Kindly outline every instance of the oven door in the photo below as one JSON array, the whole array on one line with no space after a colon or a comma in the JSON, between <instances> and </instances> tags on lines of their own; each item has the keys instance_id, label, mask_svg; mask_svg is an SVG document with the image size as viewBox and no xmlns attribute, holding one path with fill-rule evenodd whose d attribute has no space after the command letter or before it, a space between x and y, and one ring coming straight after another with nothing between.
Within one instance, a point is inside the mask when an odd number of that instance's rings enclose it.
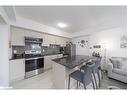
<instances>
[{"instance_id":1,"label":"oven door","mask_svg":"<svg viewBox=\"0 0 127 95\"><path fill-rule=\"evenodd\" d=\"M25 69L26 75L25 76L26 78L39 74L43 72L44 66L44 58L36 58L34 59L27 59L25 62Z\"/></svg>"}]
</instances>

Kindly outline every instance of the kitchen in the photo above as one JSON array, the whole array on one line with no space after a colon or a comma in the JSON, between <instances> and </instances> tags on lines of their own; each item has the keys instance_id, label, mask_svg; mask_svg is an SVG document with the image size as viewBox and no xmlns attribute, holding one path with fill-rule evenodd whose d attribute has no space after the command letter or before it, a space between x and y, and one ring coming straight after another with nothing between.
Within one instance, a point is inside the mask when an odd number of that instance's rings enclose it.
<instances>
[{"instance_id":1,"label":"kitchen","mask_svg":"<svg viewBox=\"0 0 127 95\"><path fill-rule=\"evenodd\" d=\"M62 85L62 87L60 86L61 87L58 86L62 84L57 85L58 79L57 76L63 75L64 71L62 74L55 72L62 72L60 71L59 71L61 67L57 66L58 63L56 63L52 60L62 58L68 58L68 55L69 56L75 56L76 54L76 45L72 43L70 38L66 38L52 35L39 32L22 28L12 26L10 27L11 31L10 47L10 51L9 72L10 86L14 87L13 86L12 84L20 82L20 81L28 79L39 75L40 74L44 74L42 73L52 71L52 77L53 85L55 85L54 88L61 89L67 89L67 86ZM79 61L86 57L87 56L82 56L77 60ZM75 69L70 68L71 72L75 70ZM65 78L61 79L58 80L61 81ZM79 65L80 66L82 62L80 62ZM68 75L70 72L69 70ZM69 58L70 59L72 58L69 57ZM76 66L78 67L77 64ZM89 59L85 59L87 60ZM60 77L62 78L62 76ZM58 68L55 68L56 67Z\"/></svg>"},{"instance_id":2,"label":"kitchen","mask_svg":"<svg viewBox=\"0 0 127 95\"><path fill-rule=\"evenodd\" d=\"M104 89L107 89L110 84L104 82L100 85L101 81L108 79L107 72L107 66L109 55L114 56L116 55L119 56L119 52L125 56L123 52L127 52L120 49L112 49L114 44L116 44L116 47L119 47L118 40L119 42L119 36L121 33L126 34L124 31L125 27L118 29L118 33L117 37L114 36L114 30L117 30L116 28L109 30L102 31L101 29L105 29L105 24L101 24L101 28L95 28L95 26L91 26L95 23L91 22L93 13L97 17L96 22L100 21L100 19L104 11L102 10L107 10L105 18L105 22L107 21L106 26L108 30L110 24L115 26L114 24L109 23L107 19L117 15L114 10L118 9L119 7L104 7L96 6L98 7L90 6L91 7L84 6L80 7L72 6L73 7L67 6L68 7L63 6L59 7L60 6L51 7L53 6L14 6L8 7L4 6L0 12L5 12L8 18L11 19L10 22L3 21L3 17L0 17L1 21L1 31L7 31L1 33L1 51L3 55L0 55L1 60L0 73L1 81L0 83L2 87L6 86L12 88L20 88L20 89L24 88L31 89L29 88L39 89L37 88L46 89L68 89L81 87L81 89L87 88L85 84L83 76L88 75L89 77L86 76L86 83L91 85L90 88L95 89L101 88L104 84ZM94 63L99 63L96 68L97 72L91 72L92 68L91 63L96 64ZM86 70L91 67L90 71L86 73L83 72L84 66L88 66ZM123 88L127 88L124 84L117 87ZM126 9L126 7L121 7L119 12L123 12L120 10ZM118 16L125 16L124 12ZM106 78L102 79L103 72ZM82 83L83 85L78 86L78 82ZM93 75L94 73L99 75L97 77ZM87 24L90 28L87 31ZM77 82L72 80L72 78L77 80ZM88 18L87 14L92 16ZM113 22L117 21L114 18ZM88 10L85 13L84 10ZM106 81L111 83L112 81ZM114 85L117 86L114 81ZM100 14L97 13L100 12ZM86 25L86 27L83 26Z\"/></svg>"},{"instance_id":3,"label":"kitchen","mask_svg":"<svg viewBox=\"0 0 127 95\"><path fill-rule=\"evenodd\" d=\"M1 0L0 13L0 91L0 95L15 95L15 93L19 95L29 94L34 95L38 94L59 95L96 95L108 94L117 95L121 94L126 95L127 83L127 19L127 6L125 0L16 0Z\"/></svg>"},{"instance_id":4,"label":"kitchen","mask_svg":"<svg viewBox=\"0 0 127 95\"><path fill-rule=\"evenodd\" d=\"M52 68L51 60L56 58L60 58L63 57L63 53L65 57L67 55L65 54L64 53L63 48L65 48L66 44L66 42L70 40L69 38L65 38L56 36L30 30L13 26L11 26L11 30L10 49L10 53L9 55L10 59L9 63L10 67L9 71L10 75L10 83L12 83L19 80L25 79L43 72ZM60 48L62 48L61 50L60 52Z\"/></svg>"}]
</instances>

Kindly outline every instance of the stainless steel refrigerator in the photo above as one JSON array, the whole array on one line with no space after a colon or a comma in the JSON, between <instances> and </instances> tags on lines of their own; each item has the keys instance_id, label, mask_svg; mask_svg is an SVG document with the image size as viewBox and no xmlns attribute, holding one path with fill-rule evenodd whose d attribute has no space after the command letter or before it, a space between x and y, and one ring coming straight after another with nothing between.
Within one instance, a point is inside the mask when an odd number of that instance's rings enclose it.
<instances>
[{"instance_id":1,"label":"stainless steel refrigerator","mask_svg":"<svg viewBox=\"0 0 127 95\"><path fill-rule=\"evenodd\" d=\"M76 55L76 45L71 42L68 42L66 45L66 54L70 55L68 56L72 56Z\"/></svg>"}]
</instances>

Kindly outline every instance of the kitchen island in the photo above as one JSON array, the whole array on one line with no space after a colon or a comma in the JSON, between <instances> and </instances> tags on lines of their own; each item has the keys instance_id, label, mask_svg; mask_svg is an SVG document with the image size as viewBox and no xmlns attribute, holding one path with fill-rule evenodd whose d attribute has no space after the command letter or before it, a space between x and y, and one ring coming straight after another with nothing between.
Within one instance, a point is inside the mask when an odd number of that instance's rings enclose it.
<instances>
[{"instance_id":1,"label":"kitchen island","mask_svg":"<svg viewBox=\"0 0 127 95\"><path fill-rule=\"evenodd\" d=\"M91 58L88 56L80 55L76 55L74 56L66 57L58 58L53 60L52 69L53 86L57 89L67 89L68 87L68 80L69 74L78 69L84 64L90 60ZM71 88L75 88L75 85L76 81L72 80L71 81Z\"/></svg>"}]
</instances>

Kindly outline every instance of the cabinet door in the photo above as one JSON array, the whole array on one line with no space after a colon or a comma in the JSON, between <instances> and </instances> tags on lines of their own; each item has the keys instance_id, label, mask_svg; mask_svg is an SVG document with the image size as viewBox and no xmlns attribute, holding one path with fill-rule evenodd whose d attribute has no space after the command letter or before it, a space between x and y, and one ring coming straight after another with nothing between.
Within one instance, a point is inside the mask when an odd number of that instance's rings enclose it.
<instances>
[{"instance_id":1,"label":"cabinet door","mask_svg":"<svg viewBox=\"0 0 127 95\"><path fill-rule=\"evenodd\" d=\"M52 67L52 63L53 63L52 59L55 59L59 56L55 55L51 55L49 56L45 56L44 59L44 70L51 69Z\"/></svg>"},{"instance_id":2,"label":"cabinet door","mask_svg":"<svg viewBox=\"0 0 127 95\"><path fill-rule=\"evenodd\" d=\"M52 67L53 62L52 59L60 58L63 57L63 54L55 54L57 55L44 56L44 70L51 69Z\"/></svg>"},{"instance_id":3,"label":"cabinet door","mask_svg":"<svg viewBox=\"0 0 127 95\"><path fill-rule=\"evenodd\" d=\"M12 82L18 80L23 79L25 75L25 60L23 59L19 59L15 60L12 60L8 63L10 63L10 67L9 71L10 75L9 74L10 78L10 82Z\"/></svg>"},{"instance_id":4,"label":"cabinet door","mask_svg":"<svg viewBox=\"0 0 127 95\"><path fill-rule=\"evenodd\" d=\"M10 32L11 30L11 44L14 45L25 45L24 38L24 33L23 29L15 27L11 27L10 30L11 28Z\"/></svg>"},{"instance_id":5,"label":"cabinet door","mask_svg":"<svg viewBox=\"0 0 127 95\"><path fill-rule=\"evenodd\" d=\"M36 38L42 38L42 33L35 31L29 30L25 30L25 36Z\"/></svg>"},{"instance_id":6,"label":"cabinet door","mask_svg":"<svg viewBox=\"0 0 127 95\"><path fill-rule=\"evenodd\" d=\"M51 56L45 56L44 59L44 70L51 69L52 67L52 65Z\"/></svg>"},{"instance_id":7,"label":"cabinet door","mask_svg":"<svg viewBox=\"0 0 127 95\"><path fill-rule=\"evenodd\" d=\"M52 35L48 35L49 37L49 38L48 41L49 39L49 44L56 44L56 37Z\"/></svg>"},{"instance_id":8,"label":"cabinet door","mask_svg":"<svg viewBox=\"0 0 127 95\"><path fill-rule=\"evenodd\" d=\"M55 37L53 35L45 34L44 35L43 44L41 45L45 46L49 46L51 44L55 44L56 42Z\"/></svg>"},{"instance_id":9,"label":"cabinet door","mask_svg":"<svg viewBox=\"0 0 127 95\"><path fill-rule=\"evenodd\" d=\"M45 34L43 33L41 33L41 37L43 40L42 46L44 46L45 39L44 38Z\"/></svg>"},{"instance_id":10,"label":"cabinet door","mask_svg":"<svg viewBox=\"0 0 127 95\"><path fill-rule=\"evenodd\" d=\"M55 39L55 41L57 45L61 45L61 37L56 36Z\"/></svg>"},{"instance_id":11,"label":"cabinet door","mask_svg":"<svg viewBox=\"0 0 127 95\"><path fill-rule=\"evenodd\" d=\"M49 46L50 42L49 38L50 40L50 38L48 34L44 34L43 37L43 41L42 46Z\"/></svg>"},{"instance_id":12,"label":"cabinet door","mask_svg":"<svg viewBox=\"0 0 127 95\"><path fill-rule=\"evenodd\" d=\"M71 39L65 38L63 38L63 46L66 46L66 43Z\"/></svg>"}]
</instances>

